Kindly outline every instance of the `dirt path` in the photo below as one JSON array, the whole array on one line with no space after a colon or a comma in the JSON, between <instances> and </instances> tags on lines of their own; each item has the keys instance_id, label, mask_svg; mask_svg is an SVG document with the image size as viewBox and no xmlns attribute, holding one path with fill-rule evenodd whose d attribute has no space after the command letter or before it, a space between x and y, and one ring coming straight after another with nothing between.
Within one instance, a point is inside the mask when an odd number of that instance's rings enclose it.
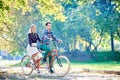
<instances>
[{"instance_id":1,"label":"dirt path","mask_svg":"<svg viewBox=\"0 0 120 80\"><path fill-rule=\"evenodd\" d=\"M86 70L84 70L80 68L75 68L71 67L70 72L64 77L60 78L58 77L54 74L51 74L47 71L49 70L41 70L40 74L39 72L38 74L35 70L30 76L26 76L22 74L22 72L21 67L13 67L7 66L5 65L9 63L10 64L14 62L11 62L7 61L3 62L4 61L0 62L0 80L120 80L120 75L112 74L98 73L94 72L96 71L90 72ZM18 62L17 60L16 64Z\"/></svg>"},{"instance_id":2,"label":"dirt path","mask_svg":"<svg viewBox=\"0 0 120 80\"><path fill-rule=\"evenodd\" d=\"M120 80L120 76L119 75L111 74L105 74L95 73L81 72L83 71L79 68L80 69L72 69L71 67L69 74L68 73L65 77L61 78L57 77L55 74L51 74L47 71L45 71L41 70L41 73L37 73L35 70L30 76L26 76L22 74L21 69L20 67L3 67L1 71L8 71L2 74L1 72L0 76L0 80Z\"/></svg>"}]
</instances>

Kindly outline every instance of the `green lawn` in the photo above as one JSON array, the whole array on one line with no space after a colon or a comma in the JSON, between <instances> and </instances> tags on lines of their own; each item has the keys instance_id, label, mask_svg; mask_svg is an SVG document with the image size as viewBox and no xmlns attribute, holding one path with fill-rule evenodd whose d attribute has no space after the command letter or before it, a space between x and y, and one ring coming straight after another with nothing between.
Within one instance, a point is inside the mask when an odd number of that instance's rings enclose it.
<instances>
[{"instance_id":1,"label":"green lawn","mask_svg":"<svg viewBox=\"0 0 120 80\"><path fill-rule=\"evenodd\" d=\"M97 70L117 70L118 71L119 70L120 72L120 53L118 52L91 52L97 56L94 58L89 59L91 60L85 61L83 62L79 60L79 61L72 59L73 58L74 58L73 56L70 60L71 60L71 67L76 68L83 68ZM89 53L87 53L87 52L83 54L92 54L88 52ZM82 57L80 56L75 56L78 57Z\"/></svg>"},{"instance_id":2,"label":"green lawn","mask_svg":"<svg viewBox=\"0 0 120 80\"><path fill-rule=\"evenodd\" d=\"M120 71L120 62L112 61L110 62L92 62L94 63L87 62L89 63L85 62L71 62L71 67L74 68L83 68L95 70L115 70Z\"/></svg>"},{"instance_id":3,"label":"green lawn","mask_svg":"<svg viewBox=\"0 0 120 80\"><path fill-rule=\"evenodd\" d=\"M83 62L81 61L82 62L74 61L73 59L69 59L71 60L71 67L74 68L83 68L97 70L117 70L118 71L119 70L120 72L120 53L116 52L112 53L113 52L97 52L93 54L96 54L97 57L96 58L92 58L88 61ZM20 66L20 63L16 63L18 64L11 64L11 66ZM87 52L86 54L88 54ZM80 57L79 55L78 57Z\"/></svg>"},{"instance_id":4,"label":"green lawn","mask_svg":"<svg viewBox=\"0 0 120 80\"><path fill-rule=\"evenodd\" d=\"M83 68L95 70L115 70L120 71L120 62L118 61L102 62L97 62L93 61L85 62L79 62L71 61L71 67L74 68ZM16 63L18 64L12 64L8 66L20 66L20 63Z\"/></svg>"}]
</instances>

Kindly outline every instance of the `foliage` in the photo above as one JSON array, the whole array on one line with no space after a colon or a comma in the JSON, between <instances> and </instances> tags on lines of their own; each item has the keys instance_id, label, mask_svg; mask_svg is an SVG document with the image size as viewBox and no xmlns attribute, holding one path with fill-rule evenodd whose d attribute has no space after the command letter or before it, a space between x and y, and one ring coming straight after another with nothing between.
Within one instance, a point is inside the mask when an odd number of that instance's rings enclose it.
<instances>
[{"instance_id":1,"label":"foliage","mask_svg":"<svg viewBox=\"0 0 120 80\"><path fill-rule=\"evenodd\" d=\"M112 29L114 39L120 41L120 22L119 24L120 19L120 15L119 10L120 12L119 5L119 0L113 0L115 1L109 0L46 0L48 1L42 0L0 0L0 42L3 44L0 44L0 50L8 50L6 51L13 53L11 54L17 55L16 51L21 53L19 54L23 54L22 51L24 51L24 53L28 42L27 37L27 33L29 28L33 23L37 25L37 31L41 37L41 33L44 28L45 25L44 25L46 21L51 21L52 23L53 29L56 34L57 35L63 40L64 44L62 44L62 50L67 52L72 50L79 49L80 49L80 45L82 44L82 49L85 50L96 50L100 47L104 47L106 50L110 50L110 34Z\"/></svg>"}]
</instances>

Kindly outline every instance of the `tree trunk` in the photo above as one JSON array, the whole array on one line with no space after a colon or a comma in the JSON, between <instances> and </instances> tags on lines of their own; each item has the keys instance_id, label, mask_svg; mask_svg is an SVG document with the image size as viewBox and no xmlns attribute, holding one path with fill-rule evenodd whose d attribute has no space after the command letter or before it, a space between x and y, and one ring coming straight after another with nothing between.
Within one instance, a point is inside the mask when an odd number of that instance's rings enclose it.
<instances>
[{"instance_id":1,"label":"tree trunk","mask_svg":"<svg viewBox=\"0 0 120 80\"><path fill-rule=\"evenodd\" d=\"M92 51L95 52L97 52L97 49L100 44L101 44L103 36L103 28L100 33L100 39L97 45L96 45L91 42L90 42L92 46L93 44L94 48Z\"/></svg>"},{"instance_id":2,"label":"tree trunk","mask_svg":"<svg viewBox=\"0 0 120 80\"><path fill-rule=\"evenodd\" d=\"M76 38L76 34L74 34L74 51L76 48L76 40L77 42Z\"/></svg>"},{"instance_id":3,"label":"tree trunk","mask_svg":"<svg viewBox=\"0 0 120 80\"><path fill-rule=\"evenodd\" d=\"M68 42L65 46L65 52L69 52L70 51Z\"/></svg>"},{"instance_id":4,"label":"tree trunk","mask_svg":"<svg viewBox=\"0 0 120 80\"><path fill-rule=\"evenodd\" d=\"M110 26L110 30L111 42L111 51L114 52L114 39L113 30L112 26Z\"/></svg>"}]
</instances>

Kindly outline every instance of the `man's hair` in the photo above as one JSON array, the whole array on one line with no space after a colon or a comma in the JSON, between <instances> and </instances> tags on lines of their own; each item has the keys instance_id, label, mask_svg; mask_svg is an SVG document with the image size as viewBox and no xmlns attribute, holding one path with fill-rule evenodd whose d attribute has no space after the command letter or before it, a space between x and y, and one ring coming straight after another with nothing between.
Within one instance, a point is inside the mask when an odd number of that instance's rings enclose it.
<instances>
[{"instance_id":1,"label":"man's hair","mask_svg":"<svg viewBox=\"0 0 120 80\"><path fill-rule=\"evenodd\" d=\"M47 23L44 25L48 26L46 25L51 24L51 22L45 22Z\"/></svg>"}]
</instances>

